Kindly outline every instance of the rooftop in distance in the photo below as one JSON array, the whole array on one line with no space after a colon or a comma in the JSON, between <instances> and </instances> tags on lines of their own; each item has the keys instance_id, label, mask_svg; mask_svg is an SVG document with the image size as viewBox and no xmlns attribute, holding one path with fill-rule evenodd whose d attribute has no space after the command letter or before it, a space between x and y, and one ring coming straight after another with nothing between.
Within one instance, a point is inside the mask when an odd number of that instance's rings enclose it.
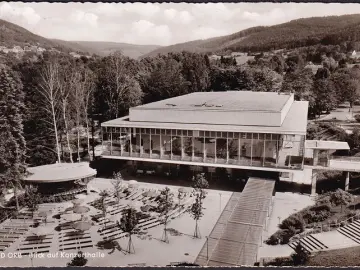
<instances>
[{"instance_id":1,"label":"rooftop in distance","mask_svg":"<svg viewBox=\"0 0 360 270\"><path fill-rule=\"evenodd\" d=\"M131 109L149 109L196 110L243 111L277 112L280 112L291 97L291 94L271 92L236 91L227 91L225 92L197 92L156 102L155 102L139 106Z\"/></svg>"}]
</instances>

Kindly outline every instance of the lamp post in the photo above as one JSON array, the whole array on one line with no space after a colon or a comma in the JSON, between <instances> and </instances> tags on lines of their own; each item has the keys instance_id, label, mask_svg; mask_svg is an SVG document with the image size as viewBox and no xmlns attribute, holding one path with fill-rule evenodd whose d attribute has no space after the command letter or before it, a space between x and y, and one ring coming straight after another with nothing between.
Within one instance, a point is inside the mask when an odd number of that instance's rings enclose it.
<instances>
[{"instance_id":1,"label":"lamp post","mask_svg":"<svg viewBox=\"0 0 360 270\"><path fill-rule=\"evenodd\" d=\"M221 205L221 198L222 194L220 193L219 192L220 200L220 213L222 208Z\"/></svg>"},{"instance_id":2,"label":"lamp post","mask_svg":"<svg viewBox=\"0 0 360 270\"><path fill-rule=\"evenodd\" d=\"M206 236L207 252L207 260L209 260L208 251L208 236Z\"/></svg>"},{"instance_id":3,"label":"lamp post","mask_svg":"<svg viewBox=\"0 0 360 270\"><path fill-rule=\"evenodd\" d=\"M278 224L280 224L281 217L279 215L278 218Z\"/></svg>"}]
</instances>

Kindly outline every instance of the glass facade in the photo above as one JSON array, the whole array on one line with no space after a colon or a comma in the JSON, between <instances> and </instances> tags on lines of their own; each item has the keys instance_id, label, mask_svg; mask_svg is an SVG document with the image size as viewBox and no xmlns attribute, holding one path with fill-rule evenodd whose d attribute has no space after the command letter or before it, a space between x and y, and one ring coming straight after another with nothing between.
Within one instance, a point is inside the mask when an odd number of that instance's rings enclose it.
<instances>
[{"instance_id":1,"label":"glass facade","mask_svg":"<svg viewBox=\"0 0 360 270\"><path fill-rule=\"evenodd\" d=\"M302 169L304 160L304 152L305 136L301 135L274 134L262 133L247 133L215 131L203 131L171 129L136 128L116 127L102 127L103 145L103 155L110 156L117 156L147 158L162 160L174 160L215 164L229 164L241 166L270 167L275 168Z\"/></svg>"}]
</instances>

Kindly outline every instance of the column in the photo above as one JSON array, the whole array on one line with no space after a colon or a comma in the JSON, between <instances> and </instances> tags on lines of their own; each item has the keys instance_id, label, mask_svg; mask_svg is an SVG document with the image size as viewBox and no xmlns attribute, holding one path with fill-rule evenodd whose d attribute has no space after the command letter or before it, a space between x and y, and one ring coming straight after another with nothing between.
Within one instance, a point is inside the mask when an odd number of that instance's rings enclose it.
<instances>
[{"instance_id":1,"label":"column","mask_svg":"<svg viewBox=\"0 0 360 270\"><path fill-rule=\"evenodd\" d=\"M191 138L192 140L192 159L191 159L193 162L194 158L194 135L193 133Z\"/></svg>"},{"instance_id":2,"label":"column","mask_svg":"<svg viewBox=\"0 0 360 270\"><path fill-rule=\"evenodd\" d=\"M172 139L173 137L172 136L173 130L171 130L170 139L170 160L172 160L173 153L172 152Z\"/></svg>"},{"instance_id":3,"label":"column","mask_svg":"<svg viewBox=\"0 0 360 270\"><path fill-rule=\"evenodd\" d=\"M132 128L129 128L130 142L129 146L130 144L130 151L129 156L133 155L132 154Z\"/></svg>"},{"instance_id":4,"label":"column","mask_svg":"<svg viewBox=\"0 0 360 270\"><path fill-rule=\"evenodd\" d=\"M316 196L316 186L317 176L317 172L314 170L312 170L312 175L311 190L311 196Z\"/></svg>"},{"instance_id":5,"label":"column","mask_svg":"<svg viewBox=\"0 0 360 270\"><path fill-rule=\"evenodd\" d=\"M250 165L252 165L252 161L253 151L253 133L251 133L251 145L250 160Z\"/></svg>"},{"instance_id":6,"label":"column","mask_svg":"<svg viewBox=\"0 0 360 270\"><path fill-rule=\"evenodd\" d=\"M142 141L141 132L142 134L142 130L140 127L139 129L139 149L140 157L141 157L143 153Z\"/></svg>"},{"instance_id":7,"label":"column","mask_svg":"<svg viewBox=\"0 0 360 270\"><path fill-rule=\"evenodd\" d=\"M112 155L112 128L110 128L110 155Z\"/></svg>"},{"instance_id":8,"label":"column","mask_svg":"<svg viewBox=\"0 0 360 270\"><path fill-rule=\"evenodd\" d=\"M102 154L104 151L104 133L103 129L105 128L101 128L101 135L102 141L101 139L102 150Z\"/></svg>"},{"instance_id":9,"label":"column","mask_svg":"<svg viewBox=\"0 0 360 270\"><path fill-rule=\"evenodd\" d=\"M214 147L215 153L214 158L214 162L217 163L217 132L215 132L215 138Z\"/></svg>"},{"instance_id":10,"label":"column","mask_svg":"<svg viewBox=\"0 0 360 270\"><path fill-rule=\"evenodd\" d=\"M241 142L240 141L241 135L239 132L238 137L238 161L240 165L241 159Z\"/></svg>"},{"instance_id":11,"label":"column","mask_svg":"<svg viewBox=\"0 0 360 270\"><path fill-rule=\"evenodd\" d=\"M313 166L317 166L318 162L318 151L319 150L315 149L313 151Z\"/></svg>"},{"instance_id":12,"label":"column","mask_svg":"<svg viewBox=\"0 0 360 270\"><path fill-rule=\"evenodd\" d=\"M162 131L161 129L160 132L159 136L160 144L159 142L160 148L160 160L162 158L163 154L163 148L162 133L161 135Z\"/></svg>"},{"instance_id":13,"label":"column","mask_svg":"<svg viewBox=\"0 0 360 270\"><path fill-rule=\"evenodd\" d=\"M118 128L120 129L119 132L120 130L119 136L120 150L120 156L124 155L123 154L123 145L122 134L123 128Z\"/></svg>"},{"instance_id":14,"label":"column","mask_svg":"<svg viewBox=\"0 0 360 270\"><path fill-rule=\"evenodd\" d=\"M207 161L206 160L206 149L205 136L205 132L204 130L203 143L203 162Z\"/></svg>"},{"instance_id":15,"label":"column","mask_svg":"<svg viewBox=\"0 0 360 270\"><path fill-rule=\"evenodd\" d=\"M263 149L263 166L265 166L265 160L266 152L266 148L265 143L266 145L266 139L265 138L266 134L264 134L264 138Z\"/></svg>"},{"instance_id":16,"label":"column","mask_svg":"<svg viewBox=\"0 0 360 270\"><path fill-rule=\"evenodd\" d=\"M279 159L279 138L281 137L277 136L276 139L276 154L275 152L276 156L276 167L278 167Z\"/></svg>"},{"instance_id":17,"label":"column","mask_svg":"<svg viewBox=\"0 0 360 270\"><path fill-rule=\"evenodd\" d=\"M349 184L350 172L344 172L346 173L345 186L345 191L348 191L349 189Z\"/></svg>"},{"instance_id":18,"label":"column","mask_svg":"<svg viewBox=\"0 0 360 270\"><path fill-rule=\"evenodd\" d=\"M185 155L184 150L184 142L183 129L181 132L181 159L183 160Z\"/></svg>"},{"instance_id":19,"label":"column","mask_svg":"<svg viewBox=\"0 0 360 270\"><path fill-rule=\"evenodd\" d=\"M228 146L229 142L228 137L228 132L226 132L226 163L230 162L229 161L229 151Z\"/></svg>"},{"instance_id":20,"label":"column","mask_svg":"<svg viewBox=\"0 0 360 270\"><path fill-rule=\"evenodd\" d=\"M149 132L149 153L151 159L152 153L152 145L151 130L152 130L150 127Z\"/></svg>"}]
</instances>

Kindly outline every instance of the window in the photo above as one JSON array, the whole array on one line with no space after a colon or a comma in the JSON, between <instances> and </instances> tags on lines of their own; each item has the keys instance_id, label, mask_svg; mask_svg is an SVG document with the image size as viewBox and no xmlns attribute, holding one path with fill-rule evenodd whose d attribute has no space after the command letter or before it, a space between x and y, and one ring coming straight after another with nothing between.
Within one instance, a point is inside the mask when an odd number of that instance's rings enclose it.
<instances>
[{"instance_id":1,"label":"window","mask_svg":"<svg viewBox=\"0 0 360 270\"><path fill-rule=\"evenodd\" d=\"M210 132L209 131L205 131L205 137L208 137L206 138L210 137Z\"/></svg>"},{"instance_id":2,"label":"window","mask_svg":"<svg viewBox=\"0 0 360 270\"><path fill-rule=\"evenodd\" d=\"M261 133L259 135L259 139L262 140L266 139L265 138L265 134Z\"/></svg>"},{"instance_id":3,"label":"window","mask_svg":"<svg viewBox=\"0 0 360 270\"><path fill-rule=\"evenodd\" d=\"M230 138L234 138L234 133L232 132L228 132L228 137Z\"/></svg>"},{"instance_id":4,"label":"window","mask_svg":"<svg viewBox=\"0 0 360 270\"><path fill-rule=\"evenodd\" d=\"M222 138L222 136L221 132L217 132L216 135L218 138Z\"/></svg>"},{"instance_id":5,"label":"window","mask_svg":"<svg viewBox=\"0 0 360 270\"><path fill-rule=\"evenodd\" d=\"M187 135L187 136L192 137L193 135L193 134L192 130L188 130Z\"/></svg>"},{"instance_id":6,"label":"window","mask_svg":"<svg viewBox=\"0 0 360 270\"><path fill-rule=\"evenodd\" d=\"M166 134L166 130L162 129L160 131L161 135L165 135Z\"/></svg>"},{"instance_id":7,"label":"window","mask_svg":"<svg viewBox=\"0 0 360 270\"><path fill-rule=\"evenodd\" d=\"M204 137L204 131L199 131L199 137Z\"/></svg>"}]
</instances>

